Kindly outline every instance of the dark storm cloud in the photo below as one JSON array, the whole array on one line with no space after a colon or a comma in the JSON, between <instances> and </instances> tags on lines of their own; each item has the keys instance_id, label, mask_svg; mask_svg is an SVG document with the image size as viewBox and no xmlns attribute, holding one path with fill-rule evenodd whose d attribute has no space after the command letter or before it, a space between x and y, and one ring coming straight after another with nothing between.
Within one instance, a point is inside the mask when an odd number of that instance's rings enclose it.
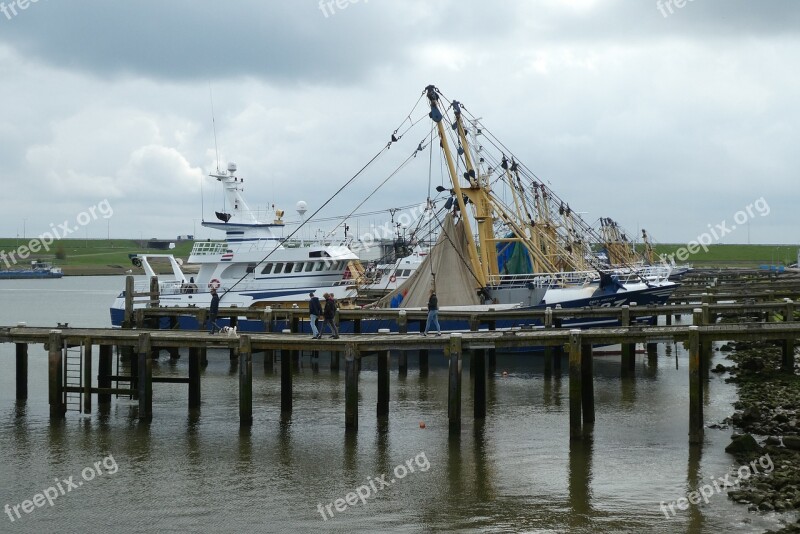
<instances>
[{"instance_id":1,"label":"dark storm cloud","mask_svg":"<svg viewBox=\"0 0 800 534\"><path fill-rule=\"evenodd\" d=\"M389 60L393 50L388 46L394 39L401 39L402 25L377 28L368 22L380 8L367 4L353 4L347 10L325 18L316 2L291 0L275 2L251 1L227 2L200 0L114 2L100 1L63 2L41 0L7 22L0 14L0 39L27 56L67 69L87 71L100 76L131 75L165 79L220 78L246 76L275 80L290 79L300 81L307 79L349 80L374 65Z\"/></svg>"},{"instance_id":2,"label":"dark storm cloud","mask_svg":"<svg viewBox=\"0 0 800 534\"><path fill-rule=\"evenodd\" d=\"M0 39L28 57L67 69L87 71L98 76L132 75L163 79L215 79L229 77L252 77L273 81L303 81L322 80L335 83L356 83L374 69L416 60L408 51L419 42L442 40L463 44L524 39L526 43L595 40L620 42L663 37L738 38L750 35L796 33L800 27L800 3L789 0L762 2L743 0L689 0L680 8L675 0L527 2L472 2L440 1L340 0L343 10L330 3L321 10L319 0L230 1L193 0L117 2L94 0L67 2L40 0L9 20L0 15Z\"/></svg>"}]
</instances>

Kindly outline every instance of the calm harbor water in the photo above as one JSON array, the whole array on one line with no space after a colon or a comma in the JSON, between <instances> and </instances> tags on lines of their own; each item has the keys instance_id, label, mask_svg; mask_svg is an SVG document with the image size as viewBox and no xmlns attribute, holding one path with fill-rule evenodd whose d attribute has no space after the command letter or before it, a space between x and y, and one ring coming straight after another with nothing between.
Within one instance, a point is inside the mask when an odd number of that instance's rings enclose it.
<instances>
[{"instance_id":1,"label":"calm harbor water","mask_svg":"<svg viewBox=\"0 0 800 534\"><path fill-rule=\"evenodd\" d=\"M70 477L82 484L12 521L5 512L0 519L0 532L317 532L387 531L540 532L760 532L779 525L775 515L752 514L720 494L668 520L658 506L729 472L733 461L723 450L729 440L730 430L707 430L703 447L691 449L688 444L688 357L681 347L660 345L657 361L638 354L636 379L619 379L619 356L600 356L594 365L597 420L591 440L570 444L568 437L568 379L544 381L540 359L523 355L498 355L498 374L490 384L486 423L473 422L468 363L464 367L463 429L459 440L447 436L447 371L442 355L432 354L430 376L420 379L414 357L405 380L392 373L390 415L386 424L376 420L377 377L375 361L365 359L360 379L359 431L356 435L344 434L344 373L332 374L323 355L318 371L309 366L308 357L294 383L294 412L289 420L281 420L279 375L264 375L261 355L254 360L254 425L241 431L238 422L237 370L223 352L211 352L203 374L201 414L188 415L186 385L155 384L152 424L139 424L135 402L115 399L108 413L85 415L69 412L63 424L49 424L46 354L40 345L30 347L29 401L17 404L14 397L14 346L2 344L0 382L0 506L17 505L54 485ZM78 277L59 280L0 282L0 325L55 326L58 321L73 326L109 326L108 307L125 283L122 277ZM707 424L731 415L735 389L712 375L705 406ZM372 481L376 488L367 499L338 512L334 502ZM187 357L171 364L163 352L153 374L187 376ZM317 509L332 503L333 518Z\"/></svg>"}]
</instances>

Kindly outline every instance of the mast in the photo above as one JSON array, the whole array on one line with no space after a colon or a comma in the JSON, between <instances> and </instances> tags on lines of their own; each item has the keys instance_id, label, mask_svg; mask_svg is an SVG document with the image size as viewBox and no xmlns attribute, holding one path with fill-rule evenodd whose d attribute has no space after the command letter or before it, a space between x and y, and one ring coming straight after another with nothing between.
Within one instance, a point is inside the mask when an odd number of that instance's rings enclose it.
<instances>
[{"instance_id":1,"label":"mast","mask_svg":"<svg viewBox=\"0 0 800 534\"><path fill-rule=\"evenodd\" d=\"M452 105L456 121L456 127L464 156L467 170L465 176L470 185L466 193L475 207L475 216L478 226L478 233L481 246L480 253L483 266L489 279L499 274L494 232L494 221L492 205L487 196L490 187L484 181L482 176L476 176L476 172L472 161L470 144L466 136L461 113L461 104L457 101L453 101Z\"/></svg>"},{"instance_id":2,"label":"mast","mask_svg":"<svg viewBox=\"0 0 800 534\"><path fill-rule=\"evenodd\" d=\"M472 231L457 173L442 121L443 115L438 105L439 99L438 91L432 84L425 89L430 105L431 111L429 115L436 124L443 152L444 152L461 216L461 220L465 227L465 232L468 243L468 252L473 271L481 287L486 287L487 273L485 266L481 265L478 255L477 248Z\"/></svg>"}]
</instances>

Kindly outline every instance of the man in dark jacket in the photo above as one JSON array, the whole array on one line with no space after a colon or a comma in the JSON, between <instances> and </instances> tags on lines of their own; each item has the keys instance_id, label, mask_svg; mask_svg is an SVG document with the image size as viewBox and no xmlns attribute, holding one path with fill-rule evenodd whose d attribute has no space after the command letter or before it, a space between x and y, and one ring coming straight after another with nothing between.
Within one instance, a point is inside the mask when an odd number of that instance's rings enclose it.
<instances>
[{"instance_id":1,"label":"man in dark jacket","mask_svg":"<svg viewBox=\"0 0 800 534\"><path fill-rule=\"evenodd\" d=\"M218 313L219 303L220 299L217 293L215 288L212 287L210 291L212 297L209 309L209 314L210 328L209 334L214 334L218 328L216 322Z\"/></svg>"},{"instance_id":2,"label":"man in dark jacket","mask_svg":"<svg viewBox=\"0 0 800 534\"><path fill-rule=\"evenodd\" d=\"M336 305L332 294L324 293L324 297L326 301L323 314L324 316L324 324L329 325L331 330L333 339L338 339L339 337L338 329L334 322L336 309ZM322 333L320 332L320 338Z\"/></svg>"},{"instance_id":3,"label":"man in dark jacket","mask_svg":"<svg viewBox=\"0 0 800 534\"><path fill-rule=\"evenodd\" d=\"M425 329L422 335L426 337L428 333L435 325L437 332L437 336L441 336L441 329L438 320L438 299L434 290L431 290L428 306L428 315Z\"/></svg>"},{"instance_id":4,"label":"man in dark jacket","mask_svg":"<svg viewBox=\"0 0 800 534\"><path fill-rule=\"evenodd\" d=\"M318 329L317 324L318 320L323 314L322 306L321 306L319 298L315 297L314 292L310 292L309 295L310 296L309 305L310 322L312 333L312 339L321 339L321 334Z\"/></svg>"}]
</instances>

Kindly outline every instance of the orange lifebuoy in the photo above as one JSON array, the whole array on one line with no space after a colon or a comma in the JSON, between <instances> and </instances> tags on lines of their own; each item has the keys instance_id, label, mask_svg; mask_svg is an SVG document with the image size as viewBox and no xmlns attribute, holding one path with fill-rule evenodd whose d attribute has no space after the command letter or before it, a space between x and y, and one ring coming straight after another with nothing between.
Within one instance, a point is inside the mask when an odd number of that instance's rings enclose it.
<instances>
[{"instance_id":1,"label":"orange lifebuoy","mask_svg":"<svg viewBox=\"0 0 800 534\"><path fill-rule=\"evenodd\" d=\"M393 283L396 282L396 277L394 274L390 276L389 281Z\"/></svg>"},{"instance_id":2,"label":"orange lifebuoy","mask_svg":"<svg viewBox=\"0 0 800 534\"><path fill-rule=\"evenodd\" d=\"M208 283L208 287L211 289L218 289L220 286L221 285L219 280L217 279L213 279Z\"/></svg>"}]
</instances>

